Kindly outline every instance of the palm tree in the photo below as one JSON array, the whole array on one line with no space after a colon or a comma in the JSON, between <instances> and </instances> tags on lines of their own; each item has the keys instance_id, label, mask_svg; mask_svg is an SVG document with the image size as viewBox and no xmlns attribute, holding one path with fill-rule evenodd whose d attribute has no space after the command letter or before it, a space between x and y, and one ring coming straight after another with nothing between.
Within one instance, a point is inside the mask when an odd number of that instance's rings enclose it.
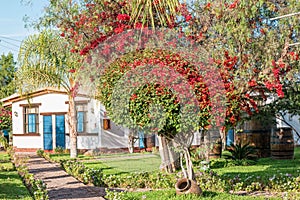
<instances>
[{"instance_id":1,"label":"palm tree","mask_svg":"<svg viewBox=\"0 0 300 200\"><path fill-rule=\"evenodd\" d=\"M70 129L70 157L73 158L77 157L77 133L76 126L77 122L76 115L75 101L77 82L77 75L76 70L79 66L78 55L71 53L68 47L69 46L56 32L45 30L39 34L30 36L22 42L20 49L18 60L20 66L16 74L16 83L18 91L23 94L28 93L33 90L44 87L51 87L62 88L67 91L69 103L67 122Z\"/></svg>"},{"instance_id":2,"label":"palm tree","mask_svg":"<svg viewBox=\"0 0 300 200\"><path fill-rule=\"evenodd\" d=\"M177 14L178 14L179 0L133 0L131 3L131 20L134 24L135 23L139 21L142 21L143 25L147 24L148 27L150 22L150 26L154 29L159 26L161 27L161 26L165 27L175 19Z\"/></svg>"}]
</instances>

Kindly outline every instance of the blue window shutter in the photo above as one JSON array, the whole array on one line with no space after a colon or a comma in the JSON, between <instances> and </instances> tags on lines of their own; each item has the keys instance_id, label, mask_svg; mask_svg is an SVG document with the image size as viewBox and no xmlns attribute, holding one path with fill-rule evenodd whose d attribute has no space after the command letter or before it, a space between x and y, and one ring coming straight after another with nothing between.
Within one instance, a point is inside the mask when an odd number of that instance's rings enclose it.
<instances>
[{"instance_id":1,"label":"blue window shutter","mask_svg":"<svg viewBox=\"0 0 300 200\"><path fill-rule=\"evenodd\" d=\"M28 114L28 132L31 133L36 133L36 115L34 114Z\"/></svg>"},{"instance_id":2,"label":"blue window shutter","mask_svg":"<svg viewBox=\"0 0 300 200\"><path fill-rule=\"evenodd\" d=\"M51 150L53 149L53 145L52 128L52 116L43 116L43 128L44 144L44 149L47 150Z\"/></svg>"},{"instance_id":3,"label":"blue window shutter","mask_svg":"<svg viewBox=\"0 0 300 200\"><path fill-rule=\"evenodd\" d=\"M84 130L84 112L77 112L77 132L83 132Z\"/></svg>"},{"instance_id":4,"label":"blue window shutter","mask_svg":"<svg viewBox=\"0 0 300 200\"><path fill-rule=\"evenodd\" d=\"M55 119L56 121L56 129L55 127L56 131L56 147L60 147L65 148L65 116L63 115L56 115Z\"/></svg>"}]
</instances>

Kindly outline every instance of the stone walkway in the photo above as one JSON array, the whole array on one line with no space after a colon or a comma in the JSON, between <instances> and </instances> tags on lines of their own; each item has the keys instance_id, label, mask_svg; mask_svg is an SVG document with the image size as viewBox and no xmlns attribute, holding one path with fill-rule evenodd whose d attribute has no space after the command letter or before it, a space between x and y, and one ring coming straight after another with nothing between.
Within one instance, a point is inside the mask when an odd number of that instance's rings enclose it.
<instances>
[{"instance_id":1,"label":"stone walkway","mask_svg":"<svg viewBox=\"0 0 300 200\"><path fill-rule=\"evenodd\" d=\"M43 180L47 187L48 194L50 200L80 200L84 199L93 200L104 200L105 192L105 188L101 187L87 186L82 183L73 177L69 175L61 168L59 164L50 162L38 156L34 153L28 153L26 154L18 154L18 156L28 157L26 164L30 173L34 174L34 177L38 179Z\"/></svg>"}]
</instances>

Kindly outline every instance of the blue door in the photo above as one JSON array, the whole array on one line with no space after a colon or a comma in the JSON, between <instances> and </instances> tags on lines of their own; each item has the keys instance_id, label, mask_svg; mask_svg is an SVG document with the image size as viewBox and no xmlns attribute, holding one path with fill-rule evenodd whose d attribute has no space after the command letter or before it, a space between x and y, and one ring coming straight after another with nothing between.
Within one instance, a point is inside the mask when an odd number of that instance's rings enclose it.
<instances>
[{"instance_id":1,"label":"blue door","mask_svg":"<svg viewBox=\"0 0 300 200\"><path fill-rule=\"evenodd\" d=\"M52 116L43 116L43 132L44 148L46 150L51 150L53 149L53 145L52 130Z\"/></svg>"},{"instance_id":2,"label":"blue door","mask_svg":"<svg viewBox=\"0 0 300 200\"><path fill-rule=\"evenodd\" d=\"M144 139L144 133L142 131L138 131L139 137L139 147L141 148L145 148Z\"/></svg>"},{"instance_id":3,"label":"blue door","mask_svg":"<svg viewBox=\"0 0 300 200\"><path fill-rule=\"evenodd\" d=\"M55 121L56 129L56 147L60 147L64 149L65 147L65 116L63 115L56 115L56 123Z\"/></svg>"},{"instance_id":4,"label":"blue door","mask_svg":"<svg viewBox=\"0 0 300 200\"><path fill-rule=\"evenodd\" d=\"M228 132L226 138L226 145L229 146L233 143L234 143L234 131L235 130L232 129L228 130Z\"/></svg>"}]
</instances>

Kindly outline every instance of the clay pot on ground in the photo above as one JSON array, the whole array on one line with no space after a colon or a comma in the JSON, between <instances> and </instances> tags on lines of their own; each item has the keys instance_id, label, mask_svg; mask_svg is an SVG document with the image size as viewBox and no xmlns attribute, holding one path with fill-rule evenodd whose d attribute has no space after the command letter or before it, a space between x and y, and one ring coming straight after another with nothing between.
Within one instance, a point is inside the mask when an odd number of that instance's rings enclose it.
<instances>
[{"instance_id":1,"label":"clay pot on ground","mask_svg":"<svg viewBox=\"0 0 300 200\"><path fill-rule=\"evenodd\" d=\"M183 179L179 179L175 185L176 193L177 194L193 194L200 195L202 194L202 190L201 189L197 184L195 181L187 179L188 178L181 178Z\"/></svg>"}]
</instances>

